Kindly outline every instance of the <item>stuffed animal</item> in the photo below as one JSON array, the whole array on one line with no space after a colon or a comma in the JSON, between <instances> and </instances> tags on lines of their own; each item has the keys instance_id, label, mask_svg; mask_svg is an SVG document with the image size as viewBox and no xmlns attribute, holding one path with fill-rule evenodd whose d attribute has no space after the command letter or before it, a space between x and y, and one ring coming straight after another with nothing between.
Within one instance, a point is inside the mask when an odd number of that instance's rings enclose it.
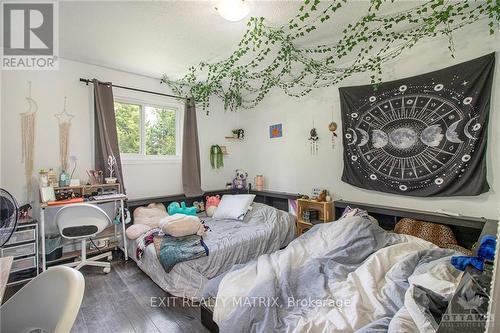
<instances>
[{"instance_id":1,"label":"stuffed animal","mask_svg":"<svg viewBox=\"0 0 500 333\"><path fill-rule=\"evenodd\" d=\"M233 180L232 185L233 183L233 189L247 189L247 181L248 173L241 169L236 169L236 176Z\"/></svg>"},{"instance_id":2,"label":"stuffed animal","mask_svg":"<svg viewBox=\"0 0 500 333\"><path fill-rule=\"evenodd\" d=\"M203 201L197 202L199 201L194 201L193 203L193 207L194 205L197 209L197 212L201 212L205 211L205 205Z\"/></svg>"},{"instance_id":3,"label":"stuffed animal","mask_svg":"<svg viewBox=\"0 0 500 333\"><path fill-rule=\"evenodd\" d=\"M163 232L174 237L180 237L197 234L197 235L202 236L204 235L206 230L205 227L197 216L193 216L181 214L175 214L166 217L159 221L159 226Z\"/></svg>"},{"instance_id":4,"label":"stuffed animal","mask_svg":"<svg viewBox=\"0 0 500 333\"><path fill-rule=\"evenodd\" d=\"M186 203L185 202L181 202L180 206L178 202L172 202L167 208L167 210L169 215L178 214L190 215L195 216L197 212L197 208L193 206L191 207L186 207Z\"/></svg>"},{"instance_id":5,"label":"stuffed animal","mask_svg":"<svg viewBox=\"0 0 500 333\"><path fill-rule=\"evenodd\" d=\"M318 202L326 202L327 200L326 201L327 196L327 192L326 190L322 190L319 195L317 199Z\"/></svg>"},{"instance_id":6,"label":"stuffed animal","mask_svg":"<svg viewBox=\"0 0 500 333\"><path fill-rule=\"evenodd\" d=\"M166 209L164 205L160 203L153 203L145 207L139 207L134 210L134 224L126 229L126 234L129 239L136 239L146 232L154 228L159 227L159 223L162 218L168 216Z\"/></svg>"},{"instance_id":7,"label":"stuffed animal","mask_svg":"<svg viewBox=\"0 0 500 333\"><path fill-rule=\"evenodd\" d=\"M220 196L218 195L214 196L206 196L206 205L205 203L206 214L208 217L212 217L214 213L220 202Z\"/></svg>"}]
</instances>

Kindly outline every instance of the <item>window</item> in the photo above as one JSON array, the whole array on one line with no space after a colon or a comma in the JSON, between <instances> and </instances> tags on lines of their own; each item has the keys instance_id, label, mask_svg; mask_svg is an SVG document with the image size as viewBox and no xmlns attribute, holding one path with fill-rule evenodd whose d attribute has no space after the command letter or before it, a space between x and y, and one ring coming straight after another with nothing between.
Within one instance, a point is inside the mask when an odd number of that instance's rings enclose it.
<instances>
[{"instance_id":1,"label":"window","mask_svg":"<svg viewBox=\"0 0 500 333\"><path fill-rule=\"evenodd\" d=\"M126 159L155 158L160 158L177 157L179 155L179 117L178 110L173 107L151 105L142 103L123 101L115 101L114 105L115 111L117 130L120 151L122 156Z\"/></svg>"}]
</instances>

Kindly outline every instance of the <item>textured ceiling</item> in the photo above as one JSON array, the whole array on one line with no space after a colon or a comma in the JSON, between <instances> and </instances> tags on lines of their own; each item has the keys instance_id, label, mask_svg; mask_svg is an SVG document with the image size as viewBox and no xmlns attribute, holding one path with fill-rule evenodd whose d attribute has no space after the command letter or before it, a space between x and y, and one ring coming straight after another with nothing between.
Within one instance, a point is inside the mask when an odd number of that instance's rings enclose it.
<instances>
[{"instance_id":1,"label":"textured ceiling","mask_svg":"<svg viewBox=\"0 0 500 333\"><path fill-rule=\"evenodd\" d=\"M60 53L63 58L101 65L159 78L164 73L175 76L183 74L188 67L202 61L219 60L228 56L235 47L246 29L246 19L239 22L229 22L220 17L214 9L215 1L60 1ZM303 41L304 45L333 40L347 23L354 21L367 10L369 1L352 1L344 8L317 33ZM264 16L268 23L274 25L282 25L295 15L302 1L258 1L249 3L251 7L250 16ZM405 0L389 6L385 10L390 11L400 10L413 4Z\"/></svg>"}]
</instances>

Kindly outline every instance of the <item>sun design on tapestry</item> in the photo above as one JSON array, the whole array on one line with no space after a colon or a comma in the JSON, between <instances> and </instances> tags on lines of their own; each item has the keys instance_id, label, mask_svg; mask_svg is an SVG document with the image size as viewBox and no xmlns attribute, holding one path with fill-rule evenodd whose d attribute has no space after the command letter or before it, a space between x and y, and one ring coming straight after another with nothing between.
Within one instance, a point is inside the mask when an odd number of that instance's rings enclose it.
<instances>
[{"instance_id":1,"label":"sun design on tapestry","mask_svg":"<svg viewBox=\"0 0 500 333\"><path fill-rule=\"evenodd\" d=\"M344 139L346 150L346 162L369 182L379 182L390 188L393 193L401 193L424 189L430 186L439 187L457 178L461 178L466 171L477 147L476 142L481 135L483 126L474 105L479 94L461 74L457 72L448 80L440 81L437 76L430 76L425 80L417 80L400 81L389 89L374 90L357 101L357 106L344 113Z\"/></svg>"}]
</instances>

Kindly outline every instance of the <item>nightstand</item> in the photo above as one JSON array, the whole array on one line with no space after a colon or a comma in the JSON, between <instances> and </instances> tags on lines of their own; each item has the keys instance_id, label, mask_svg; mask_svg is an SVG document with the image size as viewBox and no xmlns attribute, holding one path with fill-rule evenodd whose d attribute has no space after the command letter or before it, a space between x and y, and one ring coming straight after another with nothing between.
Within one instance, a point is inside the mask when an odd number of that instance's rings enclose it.
<instances>
[{"instance_id":1,"label":"nightstand","mask_svg":"<svg viewBox=\"0 0 500 333\"><path fill-rule=\"evenodd\" d=\"M311 228L312 228L313 224L309 222L303 221L303 211L311 209L312 210L317 210L319 213L319 220L324 223L333 221L334 217L333 215L332 202L320 202L311 200L301 199L297 199L297 235L299 236Z\"/></svg>"}]
</instances>

